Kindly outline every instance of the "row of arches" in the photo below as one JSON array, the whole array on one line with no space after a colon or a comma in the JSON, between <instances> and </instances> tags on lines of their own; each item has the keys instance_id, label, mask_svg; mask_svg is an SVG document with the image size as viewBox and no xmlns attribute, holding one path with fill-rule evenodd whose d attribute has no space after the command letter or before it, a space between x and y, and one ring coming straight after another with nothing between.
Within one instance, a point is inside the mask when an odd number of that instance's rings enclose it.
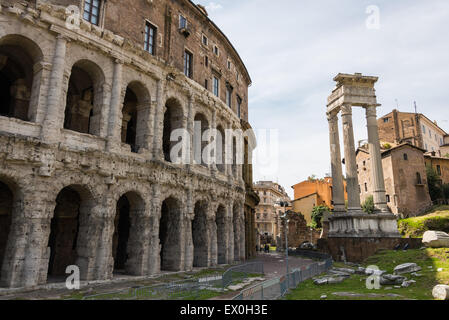
<instances>
[{"instance_id":1,"label":"row of arches","mask_svg":"<svg viewBox=\"0 0 449 320\"><path fill-rule=\"evenodd\" d=\"M66 268L70 265L81 265L80 260L87 259L94 239L91 235L104 230L93 230L93 217L95 208L98 204L86 187L76 185L72 185L62 189L57 195L55 208L50 223L50 229L47 246L49 250L47 281L58 281L62 277L66 276ZM113 260L113 272L117 274L140 275L136 261L141 260L145 245L141 239L147 239L144 234L156 230L141 220L147 209L144 199L137 192L132 191L124 194L117 200L110 235L110 254ZM194 217L191 223L191 237L193 244L193 267L205 267L210 266L211 253L215 245L217 249L216 263L221 264L229 263L227 256L229 230L232 226L227 226L226 209L224 205L219 205L215 214L215 220L211 222L208 217L209 202L202 200L195 202L194 211ZM163 200L160 210L160 217L158 221L158 242L160 265L158 269L162 271L181 271L181 253L184 245L183 226L183 213L182 202L171 196ZM7 250L13 244L8 242L10 232L13 221L13 206L18 197L10 186L0 180L0 267L0 280L9 266L5 261ZM239 232L235 228L233 241L235 250L235 261L241 258ZM236 205L233 209L233 226L238 229L240 211ZM10 242L18 240L10 239Z\"/></svg>"},{"instance_id":2,"label":"row of arches","mask_svg":"<svg viewBox=\"0 0 449 320\"><path fill-rule=\"evenodd\" d=\"M21 35L9 35L0 39L0 116L15 118L26 121L36 121L37 106L41 89L41 78L42 68L38 67L43 61L43 55L38 45L31 40ZM61 125L64 129L80 133L104 137L106 134L104 128L108 105L105 88L106 78L102 69L93 61L82 59L72 65L65 90L65 102L63 120ZM119 117L121 131L120 138L122 143L129 146L132 153L149 147L149 138L151 134L151 95L146 85L139 81L133 81L126 85L122 95L121 111ZM218 133L218 137L211 137L211 141L202 141L202 137L205 131L212 128L210 122L204 113L198 112L194 115L194 132L193 143L194 163L207 166L203 156L204 149L208 143L216 139L216 155L211 155L218 159L216 168L221 172L225 172L224 160L225 156L224 138L225 132L223 126L219 125L215 128ZM185 112L179 100L171 98L166 101L163 122L162 150L165 160L171 162L170 152L177 141L170 141L173 130L182 128L187 129L184 124ZM232 152L236 152L235 145ZM233 143L238 143L234 138Z\"/></svg>"}]
</instances>

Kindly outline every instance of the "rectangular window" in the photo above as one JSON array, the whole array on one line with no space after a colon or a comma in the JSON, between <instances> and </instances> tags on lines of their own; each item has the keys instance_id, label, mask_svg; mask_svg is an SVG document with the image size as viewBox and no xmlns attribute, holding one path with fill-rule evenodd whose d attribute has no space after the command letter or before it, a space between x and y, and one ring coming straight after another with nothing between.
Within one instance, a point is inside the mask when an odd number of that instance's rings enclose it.
<instances>
[{"instance_id":1,"label":"rectangular window","mask_svg":"<svg viewBox=\"0 0 449 320\"><path fill-rule=\"evenodd\" d=\"M367 183L364 184L365 190L366 193L368 191L367 184Z\"/></svg>"},{"instance_id":2,"label":"rectangular window","mask_svg":"<svg viewBox=\"0 0 449 320\"><path fill-rule=\"evenodd\" d=\"M387 203L390 203L390 197L391 196L387 195L386 196Z\"/></svg>"},{"instance_id":3,"label":"rectangular window","mask_svg":"<svg viewBox=\"0 0 449 320\"><path fill-rule=\"evenodd\" d=\"M384 118L383 121L384 123L388 123L389 122L389 118Z\"/></svg>"},{"instance_id":4,"label":"rectangular window","mask_svg":"<svg viewBox=\"0 0 449 320\"><path fill-rule=\"evenodd\" d=\"M157 32L157 28L150 23L146 21L145 30L144 50L148 51L150 54L155 55L155 50L156 46L155 45Z\"/></svg>"},{"instance_id":5,"label":"rectangular window","mask_svg":"<svg viewBox=\"0 0 449 320\"><path fill-rule=\"evenodd\" d=\"M100 10L101 0L85 0L84 5L84 7L83 18L87 21L95 25L99 25L99 14Z\"/></svg>"},{"instance_id":6,"label":"rectangular window","mask_svg":"<svg viewBox=\"0 0 449 320\"><path fill-rule=\"evenodd\" d=\"M180 29L187 28L187 20L184 16L180 15L179 16L179 27Z\"/></svg>"},{"instance_id":7,"label":"rectangular window","mask_svg":"<svg viewBox=\"0 0 449 320\"><path fill-rule=\"evenodd\" d=\"M226 103L228 106L228 107L232 108L232 90L229 88L227 88L226 91Z\"/></svg>"},{"instance_id":8,"label":"rectangular window","mask_svg":"<svg viewBox=\"0 0 449 320\"><path fill-rule=\"evenodd\" d=\"M209 63L209 61L208 56L205 56L205 66L208 67Z\"/></svg>"},{"instance_id":9,"label":"rectangular window","mask_svg":"<svg viewBox=\"0 0 449 320\"><path fill-rule=\"evenodd\" d=\"M218 56L219 54L219 50L218 46L214 46L214 54Z\"/></svg>"},{"instance_id":10,"label":"rectangular window","mask_svg":"<svg viewBox=\"0 0 449 320\"><path fill-rule=\"evenodd\" d=\"M193 67L192 61L193 63L193 54L186 50L184 56L184 73L187 77L192 78L193 74L192 65Z\"/></svg>"},{"instance_id":11,"label":"rectangular window","mask_svg":"<svg viewBox=\"0 0 449 320\"><path fill-rule=\"evenodd\" d=\"M426 127L424 125L422 127L424 135L426 132Z\"/></svg>"},{"instance_id":12,"label":"rectangular window","mask_svg":"<svg viewBox=\"0 0 449 320\"><path fill-rule=\"evenodd\" d=\"M214 77L213 80L213 91L214 95L218 97L219 95L219 79L216 77Z\"/></svg>"},{"instance_id":13,"label":"rectangular window","mask_svg":"<svg viewBox=\"0 0 449 320\"><path fill-rule=\"evenodd\" d=\"M203 45L207 46L208 44L208 38L204 35L202 35L202 41Z\"/></svg>"},{"instance_id":14,"label":"rectangular window","mask_svg":"<svg viewBox=\"0 0 449 320\"><path fill-rule=\"evenodd\" d=\"M242 100L238 95L237 98L237 114L240 119L241 116L241 108Z\"/></svg>"},{"instance_id":15,"label":"rectangular window","mask_svg":"<svg viewBox=\"0 0 449 320\"><path fill-rule=\"evenodd\" d=\"M208 89L208 79L205 79L205 89Z\"/></svg>"},{"instance_id":16,"label":"rectangular window","mask_svg":"<svg viewBox=\"0 0 449 320\"><path fill-rule=\"evenodd\" d=\"M228 59L227 63L227 67L230 71L231 67L231 63Z\"/></svg>"},{"instance_id":17,"label":"rectangular window","mask_svg":"<svg viewBox=\"0 0 449 320\"><path fill-rule=\"evenodd\" d=\"M439 176L443 175L441 173L441 169L440 165L436 165L438 166L435 168L437 168L437 172Z\"/></svg>"}]
</instances>

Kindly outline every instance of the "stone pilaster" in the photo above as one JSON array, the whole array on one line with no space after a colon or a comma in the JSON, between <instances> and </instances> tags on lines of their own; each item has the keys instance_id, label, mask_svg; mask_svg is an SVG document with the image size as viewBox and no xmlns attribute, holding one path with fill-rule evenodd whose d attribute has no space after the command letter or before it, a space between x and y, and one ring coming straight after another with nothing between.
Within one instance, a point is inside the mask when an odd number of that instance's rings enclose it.
<instances>
[{"instance_id":1,"label":"stone pilaster","mask_svg":"<svg viewBox=\"0 0 449 320\"><path fill-rule=\"evenodd\" d=\"M376 110L377 106L370 106L365 108L366 114L368 134L369 152L370 152L371 166L372 170L371 171L373 182L373 188L374 186L373 194L375 209L382 212L389 212L386 199L386 195L384 178L381 155L379 135L378 131L377 114Z\"/></svg>"},{"instance_id":2,"label":"stone pilaster","mask_svg":"<svg viewBox=\"0 0 449 320\"><path fill-rule=\"evenodd\" d=\"M164 117L165 112L164 95L164 89L166 82L160 79L157 83L156 102L156 106L154 118L154 126L153 149L153 159L161 161L164 159L163 148L162 148Z\"/></svg>"},{"instance_id":3,"label":"stone pilaster","mask_svg":"<svg viewBox=\"0 0 449 320\"><path fill-rule=\"evenodd\" d=\"M232 204L230 204L227 209L228 209L228 215L226 218L226 225L228 229L228 244L227 249L228 247L227 259L227 263L231 265L234 261L234 236L233 215L233 211Z\"/></svg>"},{"instance_id":4,"label":"stone pilaster","mask_svg":"<svg viewBox=\"0 0 449 320\"><path fill-rule=\"evenodd\" d=\"M215 212L211 211L208 216L207 223L208 227L207 228L209 236L209 247L208 245L209 251L209 261L208 265L210 266L214 266L218 264L218 257L217 236L217 225L215 219Z\"/></svg>"},{"instance_id":5,"label":"stone pilaster","mask_svg":"<svg viewBox=\"0 0 449 320\"><path fill-rule=\"evenodd\" d=\"M346 104L341 107L342 115L343 134L345 158L346 178L347 183L348 203L348 211L361 211L360 196L357 169L354 137L352 117L352 105Z\"/></svg>"},{"instance_id":6,"label":"stone pilaster","mask_svg":"<svg viewBox=\"0 0 449 320\"><path fill-rule=\"evenodd\" d=\"M47 98L47 108L44 122L42 128L41 136L42 140L52 143L58 141L60 135L58 131L63 125L59 115L64 112L64 108L60 108L65 105L62 98L64 80L63 79L64 75L67 41L66 37L62 35L57 35L56 40L55 49L52 64L52 68L50 73L49 88Z\"/></svg>"},{"instance_id":7,"label":"stone pilaster","mask_svg":"<svg viewBox=\"0 0 449 320\"><path fill-rule=\"evenodd\" d=\"M329 129L330 143L331 165L332 175L332 195L334 210L336 212L345 212L345 206L344 187L342 169L342 161L341 156L339 135L338 120L338 116L336 112L328 114Z\"/></svg>"},{"instance_id":8,"label":"stone pilaster","mask_svg":"<svg viewBox=\"0 0 449 320\"><path fill-rule=\"evenodd\" d=\"M123 71L123 61L116 59L114 63L113 74L113 79L111 97L110 108L108 120L108 128L107 147L107 151L118 151L120 147L121 143L120 131L121 127L121 109L123 101L122 75Z\"/></svg>"}]
</instances>

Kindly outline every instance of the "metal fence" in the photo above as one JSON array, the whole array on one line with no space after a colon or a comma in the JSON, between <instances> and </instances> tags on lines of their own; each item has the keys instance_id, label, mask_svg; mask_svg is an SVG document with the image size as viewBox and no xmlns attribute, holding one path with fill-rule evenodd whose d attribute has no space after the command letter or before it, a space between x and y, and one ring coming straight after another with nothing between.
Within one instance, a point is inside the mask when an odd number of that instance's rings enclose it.
<instances>
[{"instance_id":1,"label":"metal fence","mask_svg":"<svg viewBox=\"0 0 449 320\"><path fill-rule=\"evenodd\" d=\"M236 282L255 275L263 275L263 262L255 262L235 266L228 269L222 274L213 274L205 276L201 278L190 279L148 286L141 286L129 287L109 292L94 294L80 298L86 300L124 300L155 299L153 300L198 299L206 298L212 292L224 292L224 288Z\"/></svg>"},{"instance_id":2,"label":"metal fence","mask_svg":"<svg viewBox=\"0 0 449 320\"><path fill-rule=\"evenodd\" d=\"M233 298L233 300L274 300L284 296L289 289L295 288L302 282L327 271L332 268L333 262L332 258L328 255L316 252L303 250L294 250L291 254L304 256L316 259L322 259L323 261L316 262L300 268L295 269L286 276L275 278L256 285L247 289L243 290L240 294Z\"/></svg>"},{"instance_id":3,"label":"metal fence","mask_svg":"<svg viewBox=\"0 0 449 320\"><path fill-rule=\"evenodd\" d=\"M226 271L223 275L222 280L222 287L225 288L234 282L247 278L254 275L263 275L264 273L263 262L255 262L251 263L247 263L242 265L235 266L228 269Z\"/></svg>"},{"instance_id":4,"label":"metal fence","mask_svg":"<svg viewBox=\"0 0 449 320\"><path fill-rule=\"evenodd\" d=\"M119 290L91 295L82 297L82 300L155 300L159 300L194 299L201 299L201 297L213 291L218 292L222 292L222 274L217 274L197 279L183 280L162 284L147 286L137 286L124 288Z\"/></svg>"}]
</instances>

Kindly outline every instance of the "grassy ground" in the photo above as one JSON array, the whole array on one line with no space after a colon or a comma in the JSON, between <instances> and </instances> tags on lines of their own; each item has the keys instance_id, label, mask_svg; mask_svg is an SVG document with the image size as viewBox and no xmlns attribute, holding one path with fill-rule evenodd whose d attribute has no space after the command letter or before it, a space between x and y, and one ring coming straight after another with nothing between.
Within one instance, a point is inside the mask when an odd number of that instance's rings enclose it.
<instances>
[{"instance_id":1,"label":"grassy ground","mask_svg":"<svg viewBox=\"0 0 449 320\"><path fill-rule=\"evenodd\" d=\"M408 237L422 237L425 231L430 230L449 232L449 206L437 206L430 210L428 214L422 216L399 220L398 224L399 230L403 236Z\"/></svg>"},{"instance_id":2,"label":"grassy ground","mask_svg":"<svg viewBox=\"0 0 449 320\"><path fill-rule=\"evenodd\" d=\"M366 282L367 276L361 275L353 275L339 284L315 285L312 280L307 280L289 293L286 297L287 300L319 300L322 295L327 295L327 300L407 300L411 299L426 300L432 300L432 288L437 284L449 284L449 248L441 248L439 249L429 249L402 251L381 251L368 259L361 265L365 267L375 265L391 274L395 266L403 263L414 262L418 264L422 269L419 273L423 276L419 277L413 277L409 274L404 274L408 279L412 279L418 281L409 287L397 289L392 285L390 290L384 289L389 286L384 286L377 290L375 289L371 290L366 288ZM360 296L351 297L337 296L333 294L337 292L349 292L359 294ZM340 267L345 266L336 262L335 266ZM443 272L437 272L437 268L443 268ZM389 296L389 294L400 295L397 297Z\"/></svg>"}]
</instances>

